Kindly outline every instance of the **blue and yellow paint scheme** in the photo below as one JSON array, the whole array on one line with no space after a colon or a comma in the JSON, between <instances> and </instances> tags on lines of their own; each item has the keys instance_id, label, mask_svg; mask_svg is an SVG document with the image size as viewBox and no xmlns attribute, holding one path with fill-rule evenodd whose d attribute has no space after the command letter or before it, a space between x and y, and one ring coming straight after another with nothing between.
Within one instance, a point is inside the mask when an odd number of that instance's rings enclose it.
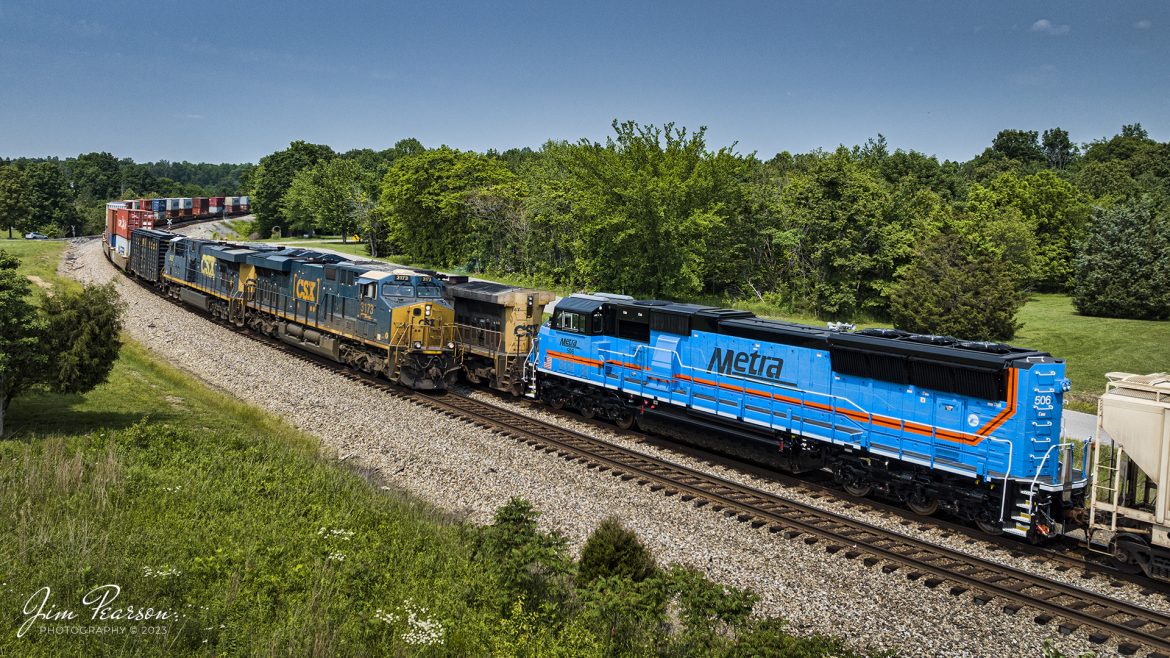
<instances>
[{"instance_id":1,"label":"blue and yellow paint scheme","mask_svg":"<svg viewBox=\"0 0 1170 658\"><path fill-rule=\"evenodd\" d=\"M166 256L163 277L179 298L225 319L260 330L307 350L392 379L413 389L444 390L459 371L452 305L443 298L443 282L426 273L390 268L383 263L355 262L338 255L312 250L234 244L194 239L172 241Z\"/></svg>"}]
</instances>

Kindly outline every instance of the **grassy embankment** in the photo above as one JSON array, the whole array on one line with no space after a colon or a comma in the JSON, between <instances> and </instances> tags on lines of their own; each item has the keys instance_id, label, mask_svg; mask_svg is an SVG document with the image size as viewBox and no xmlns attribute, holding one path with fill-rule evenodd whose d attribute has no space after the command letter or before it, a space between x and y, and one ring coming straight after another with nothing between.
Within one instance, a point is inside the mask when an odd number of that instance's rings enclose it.
<instances>
[{"instance_id":1,"label":"grassy embankment","mask_svg":"<svg viewBox=\"0 0 1170 658\"><path fill-rule=\"evenodd\" d=\"M484 533L395 491L381 491L374 477L342 467L319 453L319 442L272 416L205 387L128 342L107 382L84 396L38 395L17 399L10 408L10 436L0 442L0 611L9 631L0 635L0 655L45 656L78 655L599 655L613 639L597 631L598 607L591 618L576 610L529 609L518 602L508 583L535 573L521 562L503 579L500 556L485 554ZM152 607L173 616L151 621L93 620L94 605L82 603L87 593L108 583L121 589L105 611ZM68 285L54 274L62 243L0 243L25 258L25 271L53 285ZM847 655L834 640L792 640L772 624L749 636L770 648ZM34 619L22 638L15 632L31 619L23 609L47 596L46 613L74 612L76 619ZM722 643L719 623L696 637Z\"/></svg>"}]
</instances>

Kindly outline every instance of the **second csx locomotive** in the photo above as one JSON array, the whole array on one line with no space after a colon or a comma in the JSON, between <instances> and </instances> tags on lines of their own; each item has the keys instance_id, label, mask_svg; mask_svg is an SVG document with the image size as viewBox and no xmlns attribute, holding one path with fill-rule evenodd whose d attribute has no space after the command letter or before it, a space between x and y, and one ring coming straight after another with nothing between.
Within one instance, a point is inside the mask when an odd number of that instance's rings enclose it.
<instances>
[{"instance_id":1,"label":"second csx locomotive","mask_svg":"<svg viewBox=\"0 0 1170 658\"><path fill-rule=\"evenodd\" d=\"M992 343L969 342L886 329L843 332L757 318L748 312L658 301L639 301L620 295L573 295L557 303L552 320L541 329L530 363L537 376L534 394L555 407L576 407L584 416L608 418L625 427L655 415L733 429L773 444L794 470L827 469L855 496L877 491L896 498L923 515L944 509L993 533L1009 533L1039 540L1059 533L1083 503L1087 481L1083 460L1077 469L1072 445L1059 439L1062 397L1069 387L1062 362L1045 353Z\"/></svg>"}]
</instances>

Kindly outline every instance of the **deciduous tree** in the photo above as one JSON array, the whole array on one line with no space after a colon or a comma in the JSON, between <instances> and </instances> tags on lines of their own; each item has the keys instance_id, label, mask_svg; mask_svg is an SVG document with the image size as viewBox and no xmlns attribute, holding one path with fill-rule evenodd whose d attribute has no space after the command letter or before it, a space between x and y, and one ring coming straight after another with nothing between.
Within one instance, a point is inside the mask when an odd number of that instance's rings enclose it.
<instances>
[{"instance_id":1,"label":"deciduous tree","mask_svg":"<svg viewBox=\"0 0 1170 658\"><path fill-rule=\"evenodd\" d=\"M32 229L29 222L30 215L27 203L28 202L23 173L14 165L0 166L0 226L6 226L11 240L14 227L22 233Z\"/></svg>"},{"instance_id":2,"label":"deciduous tree","mask_svg":"<svg viewBox=\"0 0 1170 658\"><path fill-rule=\"evenodd\" d=\"M473 198L519 199L522 195L523 184L502 162L473 152L461 152L444 146L398 159L382 180L378 215L386 221L389 239L411 259L435 265L463 265L475 258L485 228L475 222L476 216L469 202Z\"/></svg>"},{"instance_id":3,"label":"deciduous tree","mask_svg":"<svg viewBox=\"0 0 1170 658\"><path fill-rule=\"evenodd\" d=\"M1076 275L1073 290L1073 303L1079 313L1095 316L1158 320L1170 318L1170 216L1160 215L1151 199L1147 198L1111 208L1096 210L1086 238L1080 245L1075 263Z\"/></svg>"},{"instance_id":4,"label":"deciduous tree","mask_svg":"<svg viewBox=\"0 0 1170 658\"><path fill-rule=\"evenodd\" d=\"M911 265L900 275L890 292L890 316L897 327L917 333L950 335L969 340L1006 340L1011 338L1018 327L1015 317L1028 298L1022 288L1029 271L1031 230L1018 213L1010 210L995 217L969 217L950 224L920 246Z\"/></svg>"},{"instance_id":5,"label":"deciduous tree","mask_svg":"<svg viewBox=\"0 0 1170 658\"><path fill-rule=\"evenodd\" d=\"M331 148L325 145L313 144L298 140L291 143L288 148L261 158L258 166L250 175L250 196L251 208L257 218L257 229L263 237L267 237L275 226L286 226L288 220L282 212L281 203L297 172L333 158L335 154Z\"/></svg>"},{"instance_id":6,"label":"deciduous tree","mask_svg":"<svg viewBox=\"0 0 1170 658\"><path fill-rule=\"evenodd\" d=\"M121 344L119 338L124 308L112 284L101 286L86 285L79 291L56 289L44 297L39 308L32 302L28 279L17 271L19 261L0 250L0 355L0 437L4 432L4 414L13 398L34 388L63 393L84 393L104 381L113 367Z\"/></svg>"}]
</instances>

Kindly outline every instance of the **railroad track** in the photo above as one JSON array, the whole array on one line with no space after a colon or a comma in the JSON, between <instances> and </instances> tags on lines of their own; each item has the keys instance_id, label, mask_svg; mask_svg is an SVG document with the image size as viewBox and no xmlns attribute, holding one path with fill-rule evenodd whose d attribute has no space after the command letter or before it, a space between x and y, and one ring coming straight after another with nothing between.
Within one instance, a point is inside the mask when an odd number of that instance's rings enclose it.
<instances>
[{"instance_id":1,"label":"railroad track","mask_svg":"<svg viewBox=\"0 0 1170 658\"><path fill-rule=\"evenodd\" d=\"M1114 639L1122 655L1134 655L1144 649L1150 658L1170 658L1170 617L1133 604L891 531L827 510L777 496L764 491L648 455L495 405L460 395L427 395L403 389L389 382L299 350L252 331L240 332L291 356L424 407L515 439L537 449L609 474L690 503L790 539L823 545L826 551L889 572L903 571L907 578L931 588L945 587L954 597L969 593L976 606L995 602L1007 614L1029 613L1037 624L1054 625L1065 635L1085 626L1090 641L1099 644Z\"/></svg>"},{"instance_id":2,"label":"railroad track","mask_svg":"<svg viewBox=\"0 0 1170 658\"><path fill-rule=\"evenodd\" d=\"M774 483L785 489L794 489L811 498L841 504L847 509L859 509L868 514L877 514L885 518L897 518L904 527L921 531L938 530L944 540L958 535L968 543L979 542L994 550L1001 550L1016 558L1028 558L1035 562L1045 562L1063 572L1079 570L1082 579L1105 578L1116 588L1125 582L1140 587L1144 596L1161 596L1170 602L1170 587L1146 578L1140 571L1126 572L1108 563L1108 558L1089 559L1085 554L1073 551L1083 548L1082 544L1072 539L1041 545L1032 545L1011 537L990 535L943 516L921 517L896 504L874 497L857 497L846 492L825 473L821 472L793 475L776 466L731 451L706 437L695 440L684 434L660 435L633 430L623 430L599 419L586 419L566 410L557 411L529 399L515 400L493 391L488 391L510 404L519 404L624 436L635 441L699 460L708 465L727 468Z\"/></svg>"}]
</instances>

